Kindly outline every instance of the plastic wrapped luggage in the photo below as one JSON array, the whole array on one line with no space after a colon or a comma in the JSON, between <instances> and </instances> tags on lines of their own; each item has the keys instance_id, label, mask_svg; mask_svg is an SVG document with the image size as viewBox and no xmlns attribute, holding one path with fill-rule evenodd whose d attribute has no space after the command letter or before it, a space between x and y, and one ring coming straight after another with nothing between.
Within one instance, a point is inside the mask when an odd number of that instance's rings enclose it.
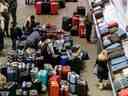
<instances>
[{"instance_id":1,"label":"plastic wrapped luggage","mask_svg":"<svg viewBox=\"0 0 128 96\"><path fill-rule=\"evenodd\" d=\"M63 78L63 79L67 79L68 73L71 72L71 67L69 65L65 65L65 67L64 65L62 70Z\"/></svg>"},{"instance_id":2,"label":"plastic wrapped luggage","mask_svg":"<svg viewBox=\"0 0 128 96\"><path fill-rule=\"evenodd\" d=\"M50 14L50 2L42 2L42 14Z\"/></svg>"},{"instance_id":3,"label":"plastic wrapped luggage","mask_svg":"<svg viewBox=\"0 0 128 96\"><path fill-rule=\"evenodd\" d=\"M70 92L72 93L76 93L77 81L79 79L79 75L74 72L69 72L68 75L69 87Z\"/></svg>"},{"instance_id":4,"label":"plastic wrapped luggage","mask_svg":"<svg viewBox=\"0 0 128 96\"><path fill-rule=\"evenodd\" d=\"M57 15L58 13L58 2L52 2L50 3L51 13L53 15Z\"/></svg>"},{"instance_id":5,"label":"plastic wrapped luggage","mask_svg":"<svg viewBox=\"0 0 128 96\"><path fill-rule=\"evenodd\" d=\"M37 15L41 15L42 11L42 1L39 1L35 3L35 11Z\"/></svg>"},{"instance_id":6,"label":"plastic wrapped luggage","mask_svg":"<svg viewBox=\"0 0 128 96\"><path fill-rule=\"evenodd\" d=\"M88 90L89 92L88 88L88 85L86 80L80 80L79 78L77 86L77 90L78 96L88 96Z\"/></svg>"},{"instance_id":7,"label":"plastic wrapped luggage","mask_svg":"<svg viewBox=\"0 0 128 96\"><path fill-rule=\"evenodd\" d=\"M118 35L116 34L112 34L109 38L112 42L113 43L120 42L121 41Z\"/></svg>"},{"instance_id":8,"label":"plastic wrapped luggage","mask_svg":"<svg viewBox=\"0 0 128 96\"><path fill-rule=\"evenodd\" d=\"M77 13L82 16L85 16L86 10L84 6L78 6L77 9Z\"/></svg>"},{"instance_id":9,"label":"plastic wrapped luggage","mask_svg":"<svg viewBox=\"0 0 128 96\"><path fill-rule=\"evenodd\" d=\"M113 59L119 57L124 56L124 51L120 50L117 50L117 51L109 53L110 60L111 59Z\"/></svg>"},{"instance_id":10,"label":"plastic wrapped luggage","mask_svg":"<svg viewBox=\"0 0 128 96\"><path fill-rule=\"evenodd\" d=\"M32 80L34 80L38 77L36 77L38 72L38 68L34 67L36 68L33 68L30 72Z\"/></svg>"},{"instance_id":11,"label":"plastic wrapped luggage","mask_svg":"<svg viewBox=\"0 0 128 96\"><path fill-rule=\"evenodd\" d=\"M59 96L60 95L59 90L59 85L57 81L50 81L49 85L48 96Z\"/></svg>"},{"instance_id":12,"label":"plastic wrapped luggage","mask_svg":"<svg viewBox=\"0 0 128 96\"><path fill-rule=\"evenodd\" d=\"M46 70L40 70L37 75L37 78L40 82L41 80L42 85L43 85L47 86L48 82L48 71Z\"/></svg>"}]
</instances>

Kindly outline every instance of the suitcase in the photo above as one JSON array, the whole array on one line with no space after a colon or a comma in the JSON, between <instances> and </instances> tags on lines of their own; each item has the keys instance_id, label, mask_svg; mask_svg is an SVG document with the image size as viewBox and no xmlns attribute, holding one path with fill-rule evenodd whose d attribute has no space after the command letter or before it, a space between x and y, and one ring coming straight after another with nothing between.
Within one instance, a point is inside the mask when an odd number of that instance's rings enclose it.
<instances>
[{"instance_id":1,"label":"suitcase","mask_svg":"<svg viewBox=\"0 0 128 96\"><path fill-rule=\"evenodd\" d=\"M118 50L109 54L110 59L112 59L123 56L125 55L123 51L122 50Z\"/></svg>"},{"instance_id":2,"label":"suitcase","mask_svg":"<svg viewBox=\"0 0 128 96\"><path fill-rule=\"evenodd\" d=\"M48 82L48 71L46 70L40 70L37 74L37 78L40 82L41 80L42 85L43 85L47 86Z\"/></svg>"},{"instance_id":3,"label":"suitcase","mask_svg":"<svg viewBox=\"0 0 128 96\"><path fill-rule=\"evenodd\" d=\"M65 0L58 0L59 8L65 8Z\"/></svg>"},{"instance_id":4,"label":"suitcase","mask_svg":"<svg viewBox=\"0 0 128 96\"><path fill-rule=\"evenodd\" d=\"M60 96L69 96L69 86L65 84L61 84L60 92Z\"/></svg>"},{"instance_id":5,"label":"suitcase","mask_svg":"<svg viewBox=\"0 0 128 96\"><path fill-rule=\"evenodd\" d=\"M110 21L108 24L108 28L111 29L109 28L117 27L118 29L118 23L115 21Z\"/></svg>"},{"instance_id":6,"label":"suitcase","mask_svg":"<svg viewBox=\"0 0 128 96\"><path fill-rule=\"evenodd\" d=\"M104 48L106 48L111 45L112 45L112 43L110 39L106 36L104 36L103 39L103 44Z\"/></svg>"},{"instance_id":7,"label":"suitcase","mask_svg":"<svg viewBox=\"0 0 128 96\"><path fill-rule=\"evenodd\" d=\"M119 43L115 43L111 45L106 48L107 51L108 49L108 53L110 51L111 53L112 49L121 48L121 44Z\"/></svg>"},{"instance_id":8,"label":"suitcase","mask_svg":"<svg viewBox=\"0 0 128 96\"><path fill-rule=\"evenodd\" d=\"M102 18L103 16L103 10L99 10L94 12L96 19Z\"/></svg>"},{"instance_id":9,"label":"suitcase","mask_svg":"<svg viewBox=\"0 0 128 96\"><path fill-rule=\"evenodd\" d=\"M68 73L71 72L71 67L67 65L63 66L62 72L63 74L62 77L63 75L63 79L67 79Z\"/></svg>"},{"instance_id":10,"label":"suitcase","mask_svg":"<svg viewBox=\"0 0 128 96\"><path fill-rule=\"evenodd\" d=\"M42 1L39 1L35 3L35 9L36 15L41 15L42 11Z\"/></svg>"},{"instance_id":11,"label":"suitcase","mask_svg":"<svg viewBox=\"0 0 128 96\"><path fill-rule=\"evenodd\" d=\"M113 34L109 37L112 42L113 43L120 42L121 41L119 36L117 34Z\"/></svg>"},{"instance_id":12,"label":"suitcase","mask_svg":"<svg viewBox=\"0 0 128 96\"><path fill-rule=\"evenodd\" d=\"M88 90L89 92L88 87L87 81L83 80L78 80L77 91L78 96L88 96Z\"/></svg>"},{"instance_id":13,"label":"suitcase","mask_svg":"<svg viewBox=\"0 0 128 96\"><path fill-rule=\"evenodd\" d=\"M64 16L63 18L62 25L62 29L66 31L69 31L71 29L72 25L72 21L70 17L68 17Z\"/></svg>"},{"instance_id":14,"label":"suitcase","mask_svg":"<svg viewBox=\"0 0 128 96\"><path fill-rule=\"evenodd\" d=\"M72 16L72 23L73 27L75 25L77 25L78 27L80 20L79 16Z\"/></svg>"},{"instance_id":15,"label":"suitcase","mask_svg":"<svg viewBox=\"0 0 128 96\"><path fill-rule=\"evenodd\" d=\"M55 70L57 74L57 75L62 76L62 65L57 65L55 66Z\"/></svg>"},{"instance_id":16,"label":"suitcase","mask_svg":"<svg viewBox=\"0 0 128 96\"><path fill-rule=\"evenodd\" d=\"M61 77L58 75L52 75L49 79L49 81L57 81L59 84L61 80Z\"/></svg>"},{"instance_id":17,"label":"suitcase","mask_svg":"<svg viewBox=\"0 0 128 96\"><path fill-rule=\"evenodd\" d=\"M125 62L121 62L117 64L112 66L112 71L115 72L123 69L128 67L128 61L123 61Z\"/></svg>"},{"instance_id":18,"label":"suitcase","mask_svg":"<svg viewBox=\"0 0 128 96\"><path fill-rule=\"evenodd\" d=\"M70 93L74 93L72 94L76 93L77 81L79 79L79 75L74 72L69 72L68 75L68 79L67 79L69 82L69 87Z\"/></svg>"},{"instance_id":19,"label":"suitcase","mask_svg":"<svg viewBox=\"0 0 128 96\"><path fill-rule=\"evenodd\" d=\"M69 60L68 56L65 54L64 54L60 56L60 64L63 65L67 65Z\"/></svg>"},{"instance_id":20,"label":"suitcase","mask_svg":"<svg viewBox=\"0 0 128 96\"><path fill-rule=\"evenodd\" d=\"M109 28L109 32L112 34L118 31L118 28L116 27L112 27L114 28Z\"/></svg>"},{"instance_id":21,"label":"suitcase","mask_svg":"<svg viewBox=\"0 0 128 96\"><path fill-rule=\"evenodd\" d=\"M126 89L122 89L122 90L118 92L118 96L128 96L128 88L124 88Z\"/></svg>"},{"instance_id":22,"label":"suitcase","mask_svg":"<svg viewBox=\"0 0 128 96\"><path fill-rule=\"evenodd\" d=\"M12 81L17 81L18 79L18 70L16 68L8 67L7 70L7 80Z\"/></svg>"},{"instance_id":23,"label":"suitcase","mask_svg":"<svg viewBox=\"0 0 128 96\"><path fill-rule=\"evenodd\" d=\"M50 2L42 2L42 14L50 14L50 10L51 10L50 6Z\"/></svg>"},{"instance_id":24,"label":"suitcase","mask_svg":"<svg viewBox=\"0 0 128 96\"><path fill-rule=\"evenodd\" d=\"M49 84L48 96L59 96L60 92L59 94L59 85L57 81L50 81Z\"/></svg>"},{"instance_id":25,"label":"suitcase","mask_svg":"<svg viewBox=\"0 0 128 96\"><path fill-rule=\"evenodd\" d=\"M53 15L57 15L58 13L58 2L52 2L50 3L51 13Z\"/></svg>"},{"instance_id":26,"label":"suitcase","mask_svg":"<svg viewBox=\"0 0 128 96\"><path fill-rule=\"evenodd\" d=\"M77 9L77 13L82 16L85 16L86 12L86 10L84 6L78 6Z\"/></svg>"},{"instance_id":27,"label":"suitcase","mask_svg":"<svg viewBox=\"0 0 128 96\"><path fill-rule=\"evenodd\" d=\"M33 68L30 72L32 80L34 80L38 77L36 77L39 70L37 69L39 68L34 67L36 68Z\"/></svg>"},{"instance_id":28,"label":"suitcase","mask_svg":"<svg viewBox=\"0 0 128 96\"><path fill-rule=\"evenodd\" d=\"M86 33L85 30L86 32L85 25L84 23L80 23L79 26L79 30L78 28L80 38L84 38Z\"/></svg>"},{"instance_id":29,"label":"suitcase","mask_svg":"<svg viewBox=\"0 0 128 96\"><path fill-rule=\"evenodd\" d=\"M120 38L121 39L126 39L127 37L127 36L126 32L119 28L118 31L115 32L115 34L117 34Z\"/></svg>"}]
</instances>

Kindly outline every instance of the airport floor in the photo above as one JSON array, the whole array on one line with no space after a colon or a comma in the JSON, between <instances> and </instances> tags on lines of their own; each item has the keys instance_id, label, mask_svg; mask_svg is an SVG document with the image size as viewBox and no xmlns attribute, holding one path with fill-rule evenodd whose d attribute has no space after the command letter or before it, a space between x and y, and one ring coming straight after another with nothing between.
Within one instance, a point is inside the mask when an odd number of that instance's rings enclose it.
<instances>
[{"instance_id":1,"label":"airport floor","mask_svg":"<svg viewBox=\"0 0 128 96\"><path fill-rule=\"evenodd\" d=\"M78 37L74 37L74 42L81 45L81 47L89 53L90 59L91 60L85 61L85 65L86 65L84 69L85 70L81 72L82 79L83 78L84 78L88 81L89 89L89 96L112 96L112 91L110 90L102 90L102 91L98 89L97 84L97 79L95 75L93 73L93 67L95 63L95 61L97 54L96 50L97 50L96 46L95 44L91 44L86 42L86 39L81 39ZM88 0L79 0L79 2L67 2L66 4L66 8L60 10L58 15L56 16L47 15L46 17L46 15L36 16L36 20L40 22L41 24L52 23L50 24L55 24L59 27L57 28L61 28L61 23L63 15L64 16L72 16L73 12L76 10L76 6L81 5L85 6L87 9L88 11L89 7ZM19 25L23 25L24 22L27 17L33 14L35 14L33 6L26 6L24 2L26 1L24 0L18 0L18 6L17 15L18 23ZM0 64L2 64L6 62L7 58L6 59L7 55L7 52L10 48L11 44L11 40L7 38L5 38L5 50L4 48L3 53L0 57ZM94 37L94 33L93 31L92 38L93 39ZM45 96L44 94L41 96Z\"/></svg>"}]
</instances>

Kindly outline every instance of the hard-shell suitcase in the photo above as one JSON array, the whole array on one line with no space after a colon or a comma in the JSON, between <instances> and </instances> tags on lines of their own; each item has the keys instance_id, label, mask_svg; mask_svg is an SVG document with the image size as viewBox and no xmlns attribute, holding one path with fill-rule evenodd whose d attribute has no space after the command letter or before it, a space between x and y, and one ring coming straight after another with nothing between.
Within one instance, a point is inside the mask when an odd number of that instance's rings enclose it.
<instances>
[{"instance_id":1,"label":"hard-shell suitcase","mask_svg":"<svg viewBox=\"0 0 128 96\"><path fill-rule=\"evenodd\" d=\"M62 75L63 79L67 79L68 73L71 72L71 67L69 65L65 65L65 67L64 65L62 71L63 77Z\"/></svg>"},{"instance_id":2,"label":"hard-shell suitcase","mask_svg":"<svg viewBox=\"0 0 128 96\"><path fill-rule=\"evenodd\" d=\"M18 79L18 70L16 68L8 67L7 70L7 79L10 81L17 81Z\"/></svg>"},{"instance_id":3,"label":"hard-shell suitcase","mask_svg":"<svg viewBox=\"0 0 128 96\"><path fill-rule=\"evenodd\" d=\"M86 10L84 6L78 6L77 9L77 13L82 16L85 16Z\"/></svg>"},{"instance_id":4,"label":"hard-shell suitcase","mask_svg":"<svg viewBox=\"0 0 128 96\"><path fill-rule=\"evenodd\" d=\"M59 85L57 81L50 81L49 84L48 96L59 96L60 92L59 94L60 89L59 91Z\"/></svg>"},{"instance_id":5,"label":"hard-shell suitcase","mask_svg":"<svg viewBox=\"0 0 128 96\"><path fill-rule=\"evenodd\" d=\"M59 84L61 80L61 77L58 75L52 75L49 79L49 81L57 81Z\"/></svg>"},{"instance_id":6,"label":"hard-shell suitcase","mask_svg":"<svg viewBox=\"0 0 128 96\"><path fill-rule=\"evenodd\" d=\"M79 75L74 72L69 72L68 75L69 87L70 92L72 93L76 93L77 81L79 79Z\"/></svg>"},{"instance_id":7,"label":"hard-shell suitcase","mask_svg":"<svg viewBox=\"0 0 128 96\"><path fill-rule=\"evenodd\" d=\"M77 25L78 26L80 21L79 16L72 16L72 25Z\"/></svg>"},{"instance_id":8,"label":"hard-shell suitcase","mask_svg":"<svg viewBox=\"0 0 128 96\"><path fill-rule=\"evenodd\" d=\"M86 33L85 24L84 23L80 23L79 26L79 30L78 28L80 38L84 38Z\"/></svg>"},{"instance_id":9,"label":"hard-shell suitcase","mask_svg":"<svg viewBox=\"0 0 128 96\"><path fill-rule=\"evenodd\" d=\"M40 70L37 75L37 79L43 83L41 84L47 86L48 82L48 71L46 70Z\"/></svg>"},{"instance_id":10,"label":"hard-shell suitcase","mask_svg":"<svg viewBox=\"0 0 128 96\"><path fill-rule=\"evenodd\" d=\"M50 3L51 13L53 15L57 15L58 13L58 2L52 2Z\"/></svg>"},{"instance_id":11,"label":"hard-shell suitcase","mask_svg":"<svg viewBox=\"0 0 128 96\"><path fill-rule=\"evenodd\" d=\"M37 15L41 15L42 11L42 1L39 1L35 3L35 11Z\"/></svg>"},{"instance_id":12,"label":"hard-shell suitcase","mask_svg":"<svg viewBox=\"0 0 128 96\"><path fill-rule=\"evenodd\" d=\"M88 85L86 80L78 80L77 90L78 96L88 96L88 93L89 89L88 91Z\"/></svg>"},{"instance_id":13,"label":"hard-shell suitcase","mask_svg":"<svg viewBox=\"0 0 128 96\"><path fill-rule=\"evenodd\" d=\"M65 84L61 84L60 92L60 96L69 96L69 86Z\"/></svg>"},{"instance_id":14,"label":"hard-shell suitcase","mask_svg":"<svg viewBox=\"0 0 128 96\"><path fill-rule=\"evenodd\" d=\"M118 92L118 96L128 96L128 88L124 89L122 89L122 90Z\"/></svg>"},{"instance_id":15,"label":"hard-shell suitcase","mask_svg":"<svg viewBox=\"0 0 128 96\"><path fill-rule=\"evenodd\" d=\"M67 65L69 60L68 56L65 54L64 54L60 56L60 64L63 65Z\"/></svg>"},{"instance_id":16,"label":"hard-shell suitcase","mask_svg":"<svg viewBox=\"0 0 128 96\"><path fill-rule=\"evenodd\" d=\"M42 2L42 14L50 14L50 9L51 11L50 6L50 2Z\"/></svg>"}]
</instances>

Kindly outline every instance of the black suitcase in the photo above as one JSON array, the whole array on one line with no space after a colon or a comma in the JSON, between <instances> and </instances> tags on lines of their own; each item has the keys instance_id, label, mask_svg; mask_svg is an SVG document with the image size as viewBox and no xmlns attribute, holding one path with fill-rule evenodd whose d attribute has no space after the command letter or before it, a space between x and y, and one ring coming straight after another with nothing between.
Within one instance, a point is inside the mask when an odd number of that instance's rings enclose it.
<instances>
[{"instance_id":1,"label":"black suitcase","mask_svg":"<svg viewBox=\"0 0 128 96\"><path fill-rule=\"evenodd\" d=\"M42 2L42 14L50 14L50 2Z\"/></svg>"},{"instance_id":2,"label":"black suitcase","mask_svg":"<svg viewBox=\"0 0 128 96\"><path fill-rule=\"evenodd\" d=\"M85 80L78 80L77 87L77 92L78 96L88 96L88 90L89 92L87 81Z\"/></svg>"},{"instance_id":3,"label":"black suitcase","mask_svg":"<svg viewBox=\"0 0 128 96\"><path fill-rule=\"evenodd\" d=\"M77 13L82 16L85 16L86 12L86 10L84 6L78 6L77 9Z\"/></svg>"}]
</instances>

